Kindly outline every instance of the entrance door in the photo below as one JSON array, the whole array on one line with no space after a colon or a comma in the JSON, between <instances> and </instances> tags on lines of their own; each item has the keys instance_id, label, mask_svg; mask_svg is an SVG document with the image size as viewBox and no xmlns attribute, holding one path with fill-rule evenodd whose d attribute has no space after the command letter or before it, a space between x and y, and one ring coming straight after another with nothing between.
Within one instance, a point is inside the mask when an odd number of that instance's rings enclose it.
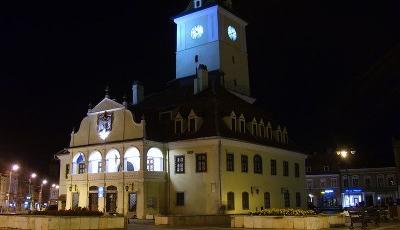
<instances>
[{"instance_id":1,"label":"entrance door","mask_svg":"<svg viewBox=\"0 0 400 230\"><path fill-rule=\"evenodd\" d=\"M117 205L116 206L117 202L117 193L107 193L106 196L106 212L111 213L116 213Z\"/></svg>"},{"instance_id":2,"label":"entrance door","mask_svg":"<svg viewBox=\"0 0 400 230\"><path fill-rule=\"evenodd\" d=\"M92 211L98 211L98 193L90 193L89 196L89 210Z\"/></svg>"},{"instance_id":3,"label":"entrance door","mask_svg":"<svg viewBox=\"0 0 400 230\"><path fill-rule=\"evenodd\" d=\"M130 193L129 196L129 212L136 212L137 204L137 193Z\"/></svg>"}]
</instances>

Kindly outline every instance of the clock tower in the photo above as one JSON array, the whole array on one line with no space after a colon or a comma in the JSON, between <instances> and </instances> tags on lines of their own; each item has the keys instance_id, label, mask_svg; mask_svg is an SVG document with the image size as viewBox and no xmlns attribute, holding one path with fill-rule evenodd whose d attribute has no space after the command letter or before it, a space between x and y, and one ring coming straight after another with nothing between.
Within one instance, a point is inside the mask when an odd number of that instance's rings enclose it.
<instances>
[{"instance_id":1,"label":"clock tower","mask_svg":"<svg viewBox=\"0 0 400 230\"><path fill-rule=\"evenodd\" d=\"M195 75L199 64L206 65L209 71L218 71L222 73L221 80L221 84L228 89L244 95L250 96L250 90L245 28L247 23L238 17L230 11L232 5L230 0L221 1L217 0L191 0L186 10L174 18L177 28L176 74L177 79Z\"/></svg>"}]
</instances>

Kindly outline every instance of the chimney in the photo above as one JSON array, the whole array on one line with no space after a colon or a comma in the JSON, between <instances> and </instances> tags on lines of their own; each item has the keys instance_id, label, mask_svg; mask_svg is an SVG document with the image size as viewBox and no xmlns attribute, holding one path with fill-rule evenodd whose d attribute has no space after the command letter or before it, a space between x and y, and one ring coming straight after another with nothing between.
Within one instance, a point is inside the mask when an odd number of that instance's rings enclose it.
<instances>
[{"instance_id":1,"label":"chimney","mask_svg":"<svg viewBox=\"0 0 400 230\"><path fill-rule=\"evenodd\" d=\"M196 72L197 72L197 78L194 79L194 94L196 94L208 88L208 73L207 66L202 64L200 64Z\"/></svg>"},{"instance_id":2,"label":"chimney","mask_svg":"<svg viewBox=\"0 0 400 230\"><path fill-rule=\"evenodd\" d=\"M138 81L134 81L132 88L132 104L135 105L136 105L143 101L144 97L144 88L142 84Z\"/></svg>"}]
</instances>

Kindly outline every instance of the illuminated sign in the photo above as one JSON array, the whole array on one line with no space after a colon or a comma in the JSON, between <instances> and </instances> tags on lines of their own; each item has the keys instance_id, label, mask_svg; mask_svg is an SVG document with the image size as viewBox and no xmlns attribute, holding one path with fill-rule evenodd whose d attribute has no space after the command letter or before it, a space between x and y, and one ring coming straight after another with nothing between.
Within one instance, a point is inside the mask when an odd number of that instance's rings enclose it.
<instances>
[{"instance_id":1,"label":"illuminated sign","mask_svg":"<svg viewBox=\"0 0 400 230\"><path fill-rule=\"evenodd\" d=\"M328 190L323 191L326 193L333 193L334 191L330 189Z\"/></svg>"},{"instance_id":2,"label":"illuminated sign","mask_svg":"<svg viewBox=\"0 0 400 230\"><path fill-rule=\"evenodd\" d=\"M349 189L344 191L347 193L358 193L363 191L360 189Z\"/></svg>"},{"instance_id":3,"label":"illuminated sign","mask_svg":"<svg viewBox=\"0 0 400 230\"><path fill-rule=\"evenodd\" d=\"M98 197L100 198L104 197L104 187L100 186L98 189Z\"/></svg>"}]
</instances>

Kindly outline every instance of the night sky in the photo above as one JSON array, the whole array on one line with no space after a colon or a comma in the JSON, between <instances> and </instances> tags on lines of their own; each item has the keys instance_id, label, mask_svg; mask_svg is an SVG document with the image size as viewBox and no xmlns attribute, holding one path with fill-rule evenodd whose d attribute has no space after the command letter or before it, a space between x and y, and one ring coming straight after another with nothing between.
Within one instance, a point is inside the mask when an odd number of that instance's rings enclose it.
<instances>
[{"instance_id":1,"label":"night sky","mask_svg":"<svg viewBox=\"0 0 400 230\"><path fill-rule=\"evenodd\" d=\"M132 81L137 80L143 82L146 94L162 89L165 83L175 77L175 26L170 17L184 10L189 0L149 1L26 1L0 1L0 94L1 98L0 161L3 167L17 160L26 168L47 173L49 163L55 153L68 146L71 130L79 127L80 121L86 114L89 103L96 104L104 97L104 87L109 84L112 97L120 101L125 93L130 98ZM400 1L281 1L275 0L255 1L233 0L234 8L240 16L248 22L247 34L250 75L253 96L257 98L260 106L273 113L276 119L287 125L290 139L303 148L306 153L316 152L321 153L342 144L352 145L357 151L357 157L369 166L386 165L392 161L391 137L400 133L400 62L399 55L400 28ZM376 68L384 68L383 72L372 74Z\"/></svg>"}]
</instances>

